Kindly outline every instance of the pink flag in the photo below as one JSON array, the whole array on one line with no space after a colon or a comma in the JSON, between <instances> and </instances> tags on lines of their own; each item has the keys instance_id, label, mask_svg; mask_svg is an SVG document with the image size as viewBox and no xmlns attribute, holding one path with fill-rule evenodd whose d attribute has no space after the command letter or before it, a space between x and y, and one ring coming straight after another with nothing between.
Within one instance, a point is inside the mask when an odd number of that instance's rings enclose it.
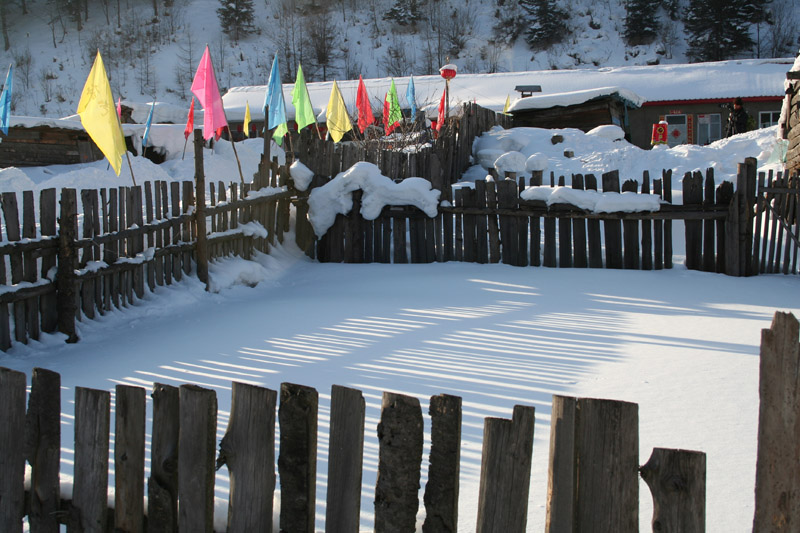
<instances>
[{"instance_id":1,"label":"pink flag","mask_svg":"<svg viewBox=\"0 0 800 533\"><path fill-rule=\"evenodd\" d=\"M122 113L121 106L121 97L119 97L118 100L116 108L117 113L119 118L121 119L121 111Z\"/></svg>"},{"instance_id":2,"label":"pink flag","mask_svg":"<svg viewBox=\"0 0 800 533\"><path fill-rule=\"evenodd\" d=\"M216 131L227 126L227 122L208 46L206 46L191 87L191 91L197 98L204 110L203 137L207 140L214 136Z\"/></svg>"},{"instance_id":3,"label":"pink flag","mask_svg":"<svg viewBox=\"0 0 800 533\"><path fill-rule=\"evenodd\" d=\"M440 131L444 124L446 117L446 113L445 109L446 103L446 89L442 95L438 110L438 116L436 126L435 128L437 132Z\"/></svg>"},{"instance_id":4,"label":"pink flag","mask_svg":"<svg viewBox=\"0 0 800 533\"><path fill-rule=\"evenodd\" d=\"M184 133L185 139L188 140L188 138L192 133L194 129L194 105L195 101L193 97L192 99L188 115L186 126Z\"/></svg>"},{"instance_id":5,"label":"pink flag","mask_svg":"<svg viewBox=\"0 0 800 533\"><path fill-rule=\"evenodd\" d=\"M359 75L359 83L357 91L356 105L358 110L358 125L362 135L368 126L374 123L374 117L368 95L362 77Z\"/></svg>"}]
</instances>

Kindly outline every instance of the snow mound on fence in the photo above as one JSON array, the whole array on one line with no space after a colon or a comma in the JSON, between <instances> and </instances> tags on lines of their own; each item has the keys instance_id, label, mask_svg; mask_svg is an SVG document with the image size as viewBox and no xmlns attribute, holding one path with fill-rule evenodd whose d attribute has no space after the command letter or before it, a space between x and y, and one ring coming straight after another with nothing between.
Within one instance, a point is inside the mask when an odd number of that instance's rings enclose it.
<instances>
[{"instance_id":1,"label":"snow mound on fence","mask_svg":"<svg viewBox=\"0 0 800 533\"><path fill-rule=\"evenodd\" d=\"M353 207L352 193L357 190L363 190L360 213L366 220L373 220L379 216L383 208L388 205L410 205L418 207L430 217L436 216L440 191L431 188L431 183L422 178L412 177L396 183L380 173L380 169L374 164L366 162L359 162L346 171L342 172L324 186L314 189L309 196L309 212L308 216L317 237L322 237L333 224L337 214L347 215Z\"/></svg>"},{"instance_id":2,"label":"snow mound on fence","mask_svg":"<svg viewBox=\"0 0 800 533\"><path fill-rule=\"evenodd\" d=\"M521 199L543 201L549 206L555 204L569 204L585 210L596 213L629 212L654 212L660 209L661 201L658 196L650 194L639 194L631 192L618 193L614 192L600 192L592 190L583 190L566 187L535 186L527 188L520 194Z\"/></svg>"}]
</instances>

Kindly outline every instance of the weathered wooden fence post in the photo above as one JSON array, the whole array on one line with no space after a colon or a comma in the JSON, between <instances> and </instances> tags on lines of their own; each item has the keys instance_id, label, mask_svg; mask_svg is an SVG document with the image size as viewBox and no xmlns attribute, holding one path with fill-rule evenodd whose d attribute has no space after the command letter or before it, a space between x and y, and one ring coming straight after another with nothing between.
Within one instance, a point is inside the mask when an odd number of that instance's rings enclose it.
<instances>
[{"instance_id":1,"label":"weathered wooden fence post","mask_svg":"<svg viewBox=\"0 0 800 533\"><path fill-rule=\"evenodd\" d=\"M640 474L649 487L653 497L654 511L652 522L653 531L661 533L705 533L706 471L706 453L694 451L655 448L646 464L640 468Z\"/></svg>"},{"instance_id":2,"label":"weathered wooden fence post","mask_svg":"<svg viewBox=\"0 0 800 533\"><path fill-rule=\"evenodd\" d=\"M608 219L603 222L604 231L606 259L605 266L610 269L619 269L623 268L622 229L621 220ZM602 174L602 187L603 193L612 192L620 193L619 172L615 170Z\"/></svg>"},{"instance_id":3,"label":"weathered wooden fence post","mask_svg":"<svg viewBox=\"0 0 800 533\"><path fill-rule=\"evenodd\" d=\"M200 533L213 533L214 488L216 439L217 402L215 391L194 385L181 385L180 390L180 420L178 474L178 489L179 493L178 522L179 530Z\"/></svg>"},{"instance_id":4,"label":"weathered wooden fence post","mask_svg":"<svg viewBox=\"0 0 800 533\"><path fill-rule=\"evenodd\" d=\"M31 466L30 512L29 519L31 531L43 533L58 533L60 528L57 518L57 514L60 508L60 485L59 480L61 437L61 379L59 374L45 369L33 368L25 432L27 459Z\"/></svg>"},{"instance_id":5,"label":"weathered wooden fence post","mask_svg":"<svg viewBox=\"0 0 800 533\"><path fill-rule=\"evenodd\" d=\"M686 268L692 270L700 270L702 267L702 236L703 226L701 220L688 220L684 221L685 231L686 261ZM703 193L703 181L702 174L698 171L693 172L686 172L682 181L683 199L683 205L690 206L700 209L702 207Z\"/></svg>"},{"instance_id":6,"label":"weathered wooden fence post","mask_svg":"<svg viewBox=\"0 0 800 533\"><path fill-rule=\"evenodd\" d=\"M455 533L458 529L458 505L461 439L461 405L463 400L459 397L442 394L431 398L429 408L431 419L431 440L430 463L424 497L426 517L422 527L423 533Z\"/></svg>"},{"instance_id":7,"label":"weathered wooden fence post","mask_svg":"<svg viewBox=\"0 0 800 533\"><path fill-rule=\"evenodd\" d=\"M26 375L23 373L0 367L0 429L0 500L0 531L11 533L21 533L24 504L25 441L21 437L25 431Z\"/></svg>"},{"instance_id":8,"label":"weathered wooden fence post","mask_svg":"<svg viewBox=\"0 0 800 533\"><path fill-rule=\"evenodd\" d=\"M551 438L546 532L611 531L622 533L638 532L638 405L619 401L554 396L551 423Z\"/></svg>"},{"instance_id":9,"label":"weathered wooden fence post","mask_svg":"<svg viewBox=\"0 0 800 533\"><path fill-rule=\"evenodd\" d=\"M334 385L331 392L330 434L329 444L327 497L325 531L331 533L355 533L359 532L364 439L365 401L360 390Z\"/></svg>"},{"instance_id":10,"label":"weathered wooden fence post","mask_svg":"<svg viewBox=\"0 0 800 533\"><path fill-rule=\"evenodd\" d=\"M476 533L504 532L509 533L524 533L526 529L535 416L534 407L517 405L513 409L512 420L486 417L484 427L484 439L481 462L477 524Z\"/></svg>"},{"instance_id":11,"label":"weathered wooden fence post","mask_svg":"<svg viewBox=\"0 0 800 533\"><path fill-rule=\"evenodd\" d=\"M151 395L153 402L153 412L151 450L151 474L148 480L148 533L178 533L178 477L180 414L180 395L178 387L155 383Z\"/></svg>"},{"instance_id":12,"label":"weathered wooden fence post","mask_svg":"<svg viewBox=\"0 0 800 533\"><path fill-rule=\"evenodd\" d=\"M278 463L281 491L280 530L299 533L306 532L313 533L315 524L316 479L318 408L318 393L314 388L289 383L281 383L279 417L280 425L280 449Z\"/></svg>"},{"instance_id":13,"label":"weathered wooden fence post","mask_svg":"<svg viewBox=\"0 0 800 533\"><path fill-rule=\"evenodd\" d=\"M266 388L233 382L231 412L227 430L220 444L220 453L217 462L217 470L226 464L230 473L230 488L227 532L232 533L259 532L272 533L274 491L275 487L275 417L277 392Z\"/></svg>"},{"instance_id":14,"label":"weathered wooden fence post","mask_svg":"<svg viewBox=\"0 0 800 533\"><path fill-rule=\"evenodd\" d=\"M108 501L109 432L110 424L110 392L78 387L75 390L75 428L74 483L72 503L67 529L68 533L104 533L106 528Z\"/></svg>"},{"instance_id":15,"label":"weathered wooden fence post","mask_svg":"<svg viewBox=\"0 0 800 533\"><path fill-rule=\"evenodd\" d=\"M797 437L800 433L800 384L797 377L800 373L800 344L798 340L800 329L797 319L790 313L776 312L770 328L762 330L761 345L759 394L760 398L755 497L754 533L784 531L795 531L800 523L800 443Z\"/></svg>"},{"instance_id":16,"label":"weathered wooden fence post","mask_svg":"<svg viewBox=\"0 0 800 533\"><path fill-rule=\"evenodd\" d=\"M206 223L205 205L206 201L204 165L203 158L203 139L201 129L194 129L194 136L195 169L196 209L195 216L197 231L196 250L196 262L198 279L206 285L206 291L209 286L208 269L208 249Z\"/></svg>"},{"instance_id":17,"label":"weathered wooden fence post","mask_svg":"<svg viewBox=\"0 0 800 533\"><path fill-rule=\"evenodd\" d=\"M145 417L146 413L145 392L143 388L124 385L117 385L115 392L115 430L114 453L115 488L115 529L127 533L144 533L144 478L145 456Z\"/></svg>"},{"instance_id":18,"label":"weathered wooden fence post","mask_svg":"<svg viewBox=\"0 0 800 533\"><path fill-rule=\"evenodd\" d=\"M77 252L75 245L77 234L77 197L75 189L68 189L64 188L61 195L61 214L59 222L59 238L58 267L56 279L58 316L58 330L66 335L68 343L74 343L79 340L75 328L75 319L77 308L75 295L76 283L74 272L77 267Z\"/></svg>"},{"instance_id":19,"label":"weathered wooden fence post","mask_svg":"<svg viewBox=\"0 0 800 533\"><path fill-rule=\"evenodd\" d=\"M415 530L416 518L419 505L418 492L420 485L420 471L423 448L423 421L418 398L387 392L383 393L381 420L378 426L379 452L379 461L375 495L375 533L403 533Z\"/></svg>"}]
</instances>

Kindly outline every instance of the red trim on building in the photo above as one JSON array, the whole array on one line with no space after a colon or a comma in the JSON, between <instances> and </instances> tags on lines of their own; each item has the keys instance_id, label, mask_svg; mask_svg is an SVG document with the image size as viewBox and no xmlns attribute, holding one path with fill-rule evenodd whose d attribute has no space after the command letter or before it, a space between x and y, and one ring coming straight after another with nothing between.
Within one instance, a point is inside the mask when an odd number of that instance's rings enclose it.
<instances>
[{"instance_id":1,"label":"red trim on building","mask_svg":"<svg viewBox=\"0 0 800 533\"><path fill-rule=\"evenodd\" d=\"M733 98L710 98L708 99L676 100L656 101L648 101L642 104L643 107L648 106L681 105L726 103L733 100ZM778 102L783 100L784 96L759 96L755 97L742 97L743 102Z\"/></svg>"}]
</instances>

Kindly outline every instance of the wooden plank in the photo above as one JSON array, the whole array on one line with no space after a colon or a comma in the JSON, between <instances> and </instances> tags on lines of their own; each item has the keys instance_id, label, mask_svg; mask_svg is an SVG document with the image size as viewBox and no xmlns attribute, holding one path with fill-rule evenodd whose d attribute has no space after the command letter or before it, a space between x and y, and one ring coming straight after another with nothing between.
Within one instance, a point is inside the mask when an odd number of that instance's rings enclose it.
<instances>
[{"instance_id":1,"label":"wooden plank","mask_svg":"<svg viewBox=\"0 0 800 533\"><path fill-rule=\"evenodd\" d=\"M577 268L584 268L588 267L588 261L586 235L586 220L582 218L572 218L573 247L573 258L574 256L573 266ZM576 174L572 176L571 184L573 189L580 190L584 190L584 180L582 174Z\"/></svg>"},{"instance_id":2,"label":"wooden plank","mask_svg":"<svg viewBox=\"0 0 800 533\"><path fill-rule=\"evenodd\" d=\"M557 533L561 531L572 531L570 527L573 523L575 500L576 481L575 474L575 436L577 400L571 397L554 395L552 401L549 463L548 474L547 499L545 532L550 533Z\"/></svg>"},{"instance_id":3,"label":"wooden plank","mask_svg":"<svg viewBox=\"0 0 800 533\"><path fill-rule=\"evenodd\" d=\"M378 425L379 459L375 493L375 531L389 533L414 531L419 504L418 492L420 484L420 471L423 448L423 422L419 400L412 397L384 391L381 410L381 420Z\"/></svg>"},{"instance_id":4,"label":"wooden plank","mask_svg":"<svg viewBox=\"0 0 800 533\"><path fill-rule=\"evenodd\" d=\"M623 255L621 225L621 221L610 219L603 222L606 257L605 267L612 269L619 269L623 268ZM620 193L619 175L618 171L611 171L602 174L602 187L604 193L611 192Z\"/></svg>"},{"instance_id":5,"label":"wooden plank","mask_svg":"<svg viewBox=\"0 0 800 533\"><path fill-rule=\"evenodd\" d=\"M230 493L227 531L231 533L243 533L253 531L272 533L274 491L276 482L275 469L275 419L277 392L266 388L234 382L232 390L231 414L226 432L221 441L217 469L227 464L230 475Z\"/></svg>"},{"instance_id":6,"label":"wooden plank","mask_svg":"<svg viewBox=\"0 0 800 533\"><path fill-rule=\"evenodd\" d=\"M638 405L630 403L595 399L576 399L554 396L552 426L557 430L551 433L550 462L551 468L548 483L548 512L546 532L593 530L629 532L638 531Z\"/></svg>"},{"instance_id":7,"label":"wooden plank","mask_svg":"<svg viewBox=\"0 0 800 533\"><path fill-rule=\"evenodd\" d=\"M180 406L180 395L178 387L155 383L152 391L153 409L150 476L148 480L148 533L178 533L178 485Z\"/></svg>"},{"instance_id":8,"label":"wooden plank","mask_svg":"<svg viewBox=\"0 0 800 533\"><path fill-rule=\"evenodd\" d=\"M31 388L26 418L25 441L27 460L31 466L30 483L30 503L29 524L32 532L47 533L58 533L60 529L58 518L60 507L60 485L59 480L61 437L61 379L58 373L39 368L33 368Z\"/></svg>"},{"instance_id":9,"label":"wooden plank","mask_svg":"<svg viewBox=\"0 0 800 533\"><path fill-rule=\"evenodd\" d=\"M75 390L75 439L74 484L70 515L71 518L67 526L67 532L104 533L106 529L109 455L110 402L110 392L78 387Z\"/></svg>"},{"instance_id":10,"label":"wooden plank","mask_svg":"<svg viewBox=\"0 0 800 533\"><path fill-rule=\"evenodd\" d=\"M180 204L180 182L170 182L170 188L172 215L173 219L181 215ZM172 264L172 278L177 281L180 281L182 277L182 254L176 253L170 256ZM174 224L172 232L172 243L176 244L182 241L180 224Z\"/></svg>"},{"instance_id":11,"label":"wooden plank","mask_svg":"<svg viewBox=\"0 0 800 533\"><path fill-rule=\"evenodd\" d=\"M500 232L502 256L502 261L504 264L515 265L519 263L518 252L518 247L519 239L517 230L518 226L515 222L515 218L507 215L500 215ZM518 204L517 183L512 180L503 180L497 182L498 209L515 209Z\"/></svg>"},{"instance_id":12,"label":"wooden plank","mask_svg":"<svg viewBox=\"0 0 800 533\"><path fill-rule=\"evenodd\" d=\"M640 468L641 477L648 485L653 497L653 531L696 533L704 533L706 518L706 453L694 451L654 448L652 453L646 464Z\"/></svg>"},{"instance_id":13,"label":"wooden plank","mask_svg":"<svg viewBox=\"0 0 800 533\"><path fill-rule=\"evenodd\" d=\"M640 265L639 236L639 222L636 220L625 220L623 223L624 263L624 269L639 269ZM626 180L622 186L622 192L629 192L638 193L638 183L634 180Z\"/></svg>"},{"instance_id":14,"label":"wooden plank","mask_svg":"<svg viewBox=\"0 0 800 533\"><path fill-rule=\"evenodd\" d=\"M364 439L365 401L360 390L333 385L331 395L330 438L328 464L327 495L325 531L329 533L355 533L359 532Z\"/></svg>"},{"instance_id":15,"label":"wooden plank","mask_svg":"<svg viewBox=\"0 0 800 533\"><path fill-rule=\"evenodd\" d=\"M463 214L457 211L454 215L454 255L453 257L455 261L463 261L464 232L463 231ZM462 187L453 191L454 205L458 208L463 208L465 191Z\"/></svg>"},{"instance_id":16,"label":"wooden plank","mask_svg":"<svg viewBox=\"0 0 800 533\"><path fill-rule=\"evenodd\" d=\"M281 485L280 530L285 531L314 533L315 522L318 406L318 393L314 388L288 383L281 383L280 404L278 415L280 424L280 452L278 460L278 467Z\"/></svg>"},{"instance_id":17,"label":"wooden plank","mask_svg":"<svg viewBox=\"0 0 800 533\"><path fill-rule=\"evenodd\" d=\"M661 220L655 220L653 223L653 232L654 238L653 245L654 255L654 270L660 270L664 268L664 254L663 238L664 222ZM653 183L654 186L653 191L655 195L663 200L662 179L656 179Z\"/></svg>"},{"instance_id":18,"label":"wooden plank","mask_svg":"<svg viewBox=\"0 0 800 533\"><path fill-rule=\"evenodd\" d=\"M602 246L600 226L600 221L596 219L587 219L587 237L589 253L589 268L603 268ZM592 174L588 174L584 176L586 190L593 190L597 191L597 182L596 177Z\"/></svg>"},{"instance_id":19,"label":"wooden plank","mask_svg":"<svg viewBox=\"0 0 800 533\"><path fill-rule=\"evenodd\" d=\"M638 532L638 453L639 449L638 426L638 406L632 403L592 399L579 399L577 404L576 447L576 474L578 481L576 489L576 522L579 526L590 523L597 531Z\"/></svg>"},{"instance_id":20,"label":"wooden plank","mask_svg":"<svg viewBox=\"0 0 800 533\"><path fill-rule=\"evenodd\" d=\"M194 209L195 205L194 192L194 187L192 181L183 181L182 186L183 193L182 204L183 215L188 213L190 209ZM193 222L187 221L183 226L183 238L184 242L192 242L196 237L196 228ZM192 253L187 251L183 256L183 266L184 274L189 275L192 270Z\"/></svg>"},{"instance_id":21,"label":"wooden plank","mask_svg":"<svg viewBox=\"0 0 800 533\"><path fill-rule=\"evenodd\" d=\"M498 216L494 214L490 214L487 221L488 225L489 251L489 263L498 263L501 258L499 226ZM497 205L497 192L496 181L486 182L486 205L487 209L492 210L496 209Z\"/></svg>"},{"instance_id":22,"label":"wooden plank","mask_svg":"<svg viewBox=\"0 0 800 533\"><path fill-rule=\"evenodd\" d=\"M144 529L144 478L145 456L145 419L146 411L145 392L143 388L117 384L115 391L115 424L114 457L115 489L114 524L116 529L131 533L142 533Z\"/></svg>"},{"instance_id":23,"label":"wooden plank","mask_svg":"<svg viewBox=\"0 0 800 533\"><path fill-rule=\"evenodd\" d=\"M431 263L436 261L436 254L435 245L436 237L435 219L426 216L423 220L424 238L424 247L425 257L424 259L426 263Z\"/></svg>"},{"instance_id":24,"label":"wooden plank","mask_svg":"<svg viewBox=\"0 0 800 533\"><path fill-rule=\"evenodd\" d=\"M178 473L178 527L180 531L190 531L198 533L213 533L214 493L217 403L215 391L194 385L181 385L179 393L180 397L180 419Z\"/></svg>"},{"instance_id":25,"label":"wooden plank","mask_svg":"<svg viewBox=\"0 0 800 533\"><path fill-rule=\"evenodd\" d=\"M446 262L455 260L454 225L454 215L449 212L444 212L440 215L442 216L443 230L443 261ZM455 203L453 196L452 195L448 197L451 205Z\"/></svg>"},{"instance_id":26,"label":"wooden plank","mask_svg":"<svg viewBox=\"0 0 800 533\"><path fill-rule=\"evenodd\" d=\"M25 439L19 438L25 434L25 425L26 377L24 373L0 367L0 406L0 425L3 429L0 433L0 490L0 531L11 533L21 533L23 529L22 519L24 514L25 492L24 482L25 472Z\"/></svg>"},{"instance_id":27,"label":"wooden plank","mask_svg":"<svg viewBox=\"0 0 800 533\"><path fill-rule=\"evenodd\" d=\"M686 258L686 269L699 270L702 268L702 223L699 221L690 221L688 220L684 222L685 228ZM683 188L683 205L702 207L703 183L702 175L698 170L693 173L687 172L684 176L682 184Z\"/></svg>"},{"instance_id":28,"label":"wooden plank","mask_svg":"<svg viewBox=\"0 0 800 533\"><path fill-rule=\"evenodd\" d=\"M408 263L408 256L406 246L406 219L395 217L392 219L393 225L393 233L394 255L393 262L396 264L403 264Z\"/></svg>"},{"instance_id":29,"label":"wooden plank","mask_svg":"<svg viewBox=\"0 0 800 533\"><path fill-rule=\"evenodd\" d=\"M528 228L528 217L515 217L515 222L517 226L518 243L517 245L518 253L516 266L526 266L529 264L528 259L528 243L529 239ZM518 178L518 185L516 193L516 208L519 208L519 197L525 187L524 178Z\"/></svg>"},{"instance_id":30,"label":"wooden plank","mask_svg":"<svg viewBox=\"0 0 800 533\"><path fill-rule=\"evenodd\" d=\"M25 323L27 331L25 336L30 339L38 340L40 336L40 302L38 297L27 298L24 303ZM23 191L23 214L22 237L28 239L35 240L37 236L35 211L34 202L34 196L32 191ZM23 252L23 279L34 284L38 279L37 259L32 252Z\"/></svg>"},{"instance_id":31,"label":"wooden plank","mask_svg":"<svg viewBox=\"0 0 800 533\"><path fill-rule=\"evenodd\" d=\"M797 379L800 369L800 344L798 340L800 325L792 313L776 312L770 328L762 330L760 355L759 406L759 422L753 531L789 531L800 522L800 463L797 459L800 455L800 441L796 438L800 431L800 384Z\"/></svg>"},{"instance_id":32,"label":"wooden plank","mask_svg":"<svg viewBox=\"0 0 800 533\"><path fill-rule=\"evenodd\" d=\"M703 237L702 242L703 249L702 266L702 270L708 272L716 272L715 243L715 220L707 220L703 222ZM703 195L703 208L708 209L713 208L715 204L715 188L714 169L709 167L706 171Z\"/></svg>"},{"instance_id":33,"label":"wooden plank","mask_svg":"<svg viewBox=\"0 0 800 533\"><path fill-rule=\"evenodd\" d=\"M154 211L153 182L147 182L144 184L145 220L148 225L152 224L154 220ZM156 270L155 261L151 259L145 263L146 279L148 288L152 292L156 286ZM144 248L155 248L155 232L149 230L146 234L147 242Z\"/></svg>"},{"instance_id":34,"label":"wooden plank","mask_svg":"<svg viewBox=\"0 0 800 533\"><path fill-rule=\"evenodd\" d=\"M74 245L77 233L77 196L75 190L64 188L61 193L61 225L59 233L59 244L58 261L59 267L56 276L58 317L58 331L67 335L67 342L72 343L77 342L78 338L76 333L75 324L76 307L75 278L74 272L77 266L77 255Z\"/></svg>"},{"instance_id":35,"label":"wooden plank","mask_svg":"<svg viewBox=\"0 0 800 533\"><path fill-rule=\"evenodd\" d=\"M476 215L475 220L476 243L475 254L475 262L482 264L487 263L489 258L489 242L487 239L489 236L489 225L487 215ZM474 200L473 205L479 209L486 209L487 205L487 189L485 180L479 180L475 181Z\"/></svg>"},{"instance_id":36,"label":"wooden plank","mask_svg":"<svg viewBox=\"0 0 800 533\"><path fill-rule=\"evenodd\" d=\"M463 262L476 262L477 244L477 233L476 235L477 224L476 215L466 214L463 217ZM463 188L461 198L462 199L461 206L468 209L476 207L476 191L471 188Z\"/></svg>"},{"instance_id":37,"label":"wooden plank","mask_svg":"<svg viewBox=\"0 0 800 533\"><path fill-rule=\"evenodd\" d=\"M715 271L721 273L725 273L726 243L726 218L716 220L717 243ZM733 185L730 181L725 181L717 187L715 202L716 206L729 206L733 197ZM757 258L757 252L753 255Z\"/></svg>"},{"instance_id":38,"label":"wooden plank","mask_svg":"<svg viewBox=\"0 0 800 533\"><path fill-rule=\"evenodd\" d=\"M665 220L663 224L663 244L664 248L663 255L663 264L665 269L671 269L673 265L673 249L672 224L672 220ZM672 169L662 170L662 178L663 200L671 204L672 202Z\"/></svg>"},{"instance_id":39,"label":"wooden plank","mask_svg":"<svg viewBox=\"0 0 800 533\"><path fill-rule=\"evenodd\" d=\"M0 204L2 205L7 237L10 242L15 242L21 240L18 206L15 192L5 192L0 195ZM14 339L18 342L27 343L28 338L26 320L27 316L25 302L19 302L12 305L14 320ZM15 285L24 281L24 260L21 252L12 252L8 254L10 265L11 283Z\"/></svg>"},{"instance_id":40,"label":"wooden plank","mask_svg":"<svg viewBox=\"0 0 800 533\"><path fill-rule=\"evenodd\" d=\"M530 481L535 412L534 407L515 405L512 420L487 417L484 426L484 440L482 452L477 524L476 533L486 533L500 531L511 533L524 533L526 528Z\"/></svg>"},{"instance_id":41,"label":"wooden plank","mask_svg":"<svg viewBox=\"0 0 800 533\"><path fill-rule=\"evenodd\" d=\"M431 418L431 439L430 462L428 470L428 480L425 487L424 500L426 515L422 528L426 532L458 532L458 506L461 447L462 401L460 397L443 394L431 397L429 408L429 414Z\"/></svg>"},{"instance_id":42,"label":"wooden plank","mask_svg":"<svg viewBox=\"0 0 800 533\"><path fill-rule=\"evenodd\" d=\"M641 247L641 260L643 270L653 270L652 227L653 222L649 220L642 220L641 225L642 230ZM642 180L642 194L650 195L650 180L649 171L644 170Z\"/></svg>"}]
</instances>

